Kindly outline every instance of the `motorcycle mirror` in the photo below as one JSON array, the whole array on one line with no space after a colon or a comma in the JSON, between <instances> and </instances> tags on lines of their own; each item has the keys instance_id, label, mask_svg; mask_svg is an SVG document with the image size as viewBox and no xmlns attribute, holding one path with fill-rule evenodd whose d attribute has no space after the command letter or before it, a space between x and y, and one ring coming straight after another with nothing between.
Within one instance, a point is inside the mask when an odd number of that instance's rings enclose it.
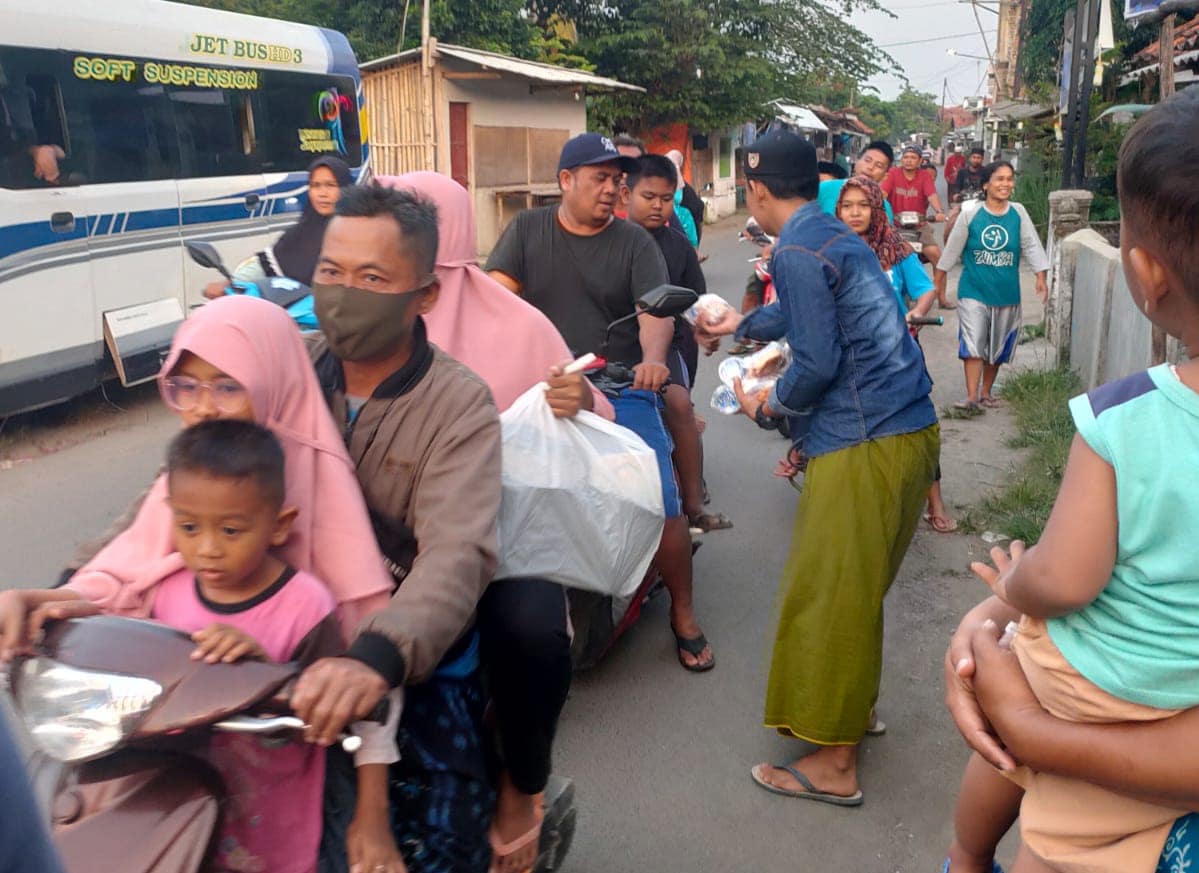
<instances>
[{"instance_id":1,"label":"motorcycle mirror","mask_svg":"<svg viewBox=\"0 0 1199 873\"><path fill-rule=\"evenodd\" d=\"M189 255L194 262L203 267L219 271L226 278L232 281L232 276L225 267L219 254L212 244L204 241L185 241L184 245Z\"/></svg>"},{"instance_id":2,"label":"motorcycle mirror","mask_svg":"<svg viewBox=\"0 0 1199 873\"><path fill-rule=\"evenodd\" d=\"M698 301L698 295L692 290L684 287L665 284L657 287L647 292L637 301L637 307L641 312L660 318L674 317L682 314Z\"/></svg>"}]
</instances>

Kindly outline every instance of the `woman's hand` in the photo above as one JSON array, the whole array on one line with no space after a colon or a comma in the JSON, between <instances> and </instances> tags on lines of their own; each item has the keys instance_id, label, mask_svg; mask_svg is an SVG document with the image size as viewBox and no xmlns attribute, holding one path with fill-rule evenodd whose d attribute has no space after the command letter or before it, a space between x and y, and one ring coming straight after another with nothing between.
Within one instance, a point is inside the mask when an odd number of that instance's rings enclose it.
<instances>
[{"instance_id":1,"label":"woman's hand","mask_svg":"<svg viewBox=\"0 0 1199 873\"><path fill-rule=\"evenodd\" d=\"M734 378L733 390L741 406L741 412L756 422L759 409L762 409L767 417L773 417L772 412L766 401L766 397L760 396L761 392L752 395L744 389L741 378Z\"/></svg>"},{"instance_id":2,"label":"woman's hand","mask_svg":"<svg viewBox=\"0 0 1199 873\"><path fill-rule=\"evenodd\" d=\"M9 661L18 654L28 653L33 643L40 637L45 620L78 617L97 614L99 609L69 589L53 589L49 590L12 590L0 592L0 663Z\"/></svg>"},{"instance_id":3,"label":"woman's hand","mask_svg":"<svg viewBox=\"0 0 1199 873\"><path fill-rule=\"evenodd\" d=\"M1035 290L1038 297L1043 305L1047 304L1048 296L1049 292L1045 273L1038 273L1036 279Z\"/></svg>"},{"instance_id":4,"label":"woman's hand","mask_svg":"<svg viewBox=\"0 0 1199 873\"><path fill-rule=\"evenodd\" d=\"M996 598L990 598L967 613L951 639L944 661L945 691L946 706L967 745L1000 770L1012 770L1016 765L1015 760L1002 745L992 730L975 694L973 683L976 670L974 650L974 636L989 620L994 628L989 630L998 640L998 627L1018 618L1018 613Z\"/></svg>"},{"instance_id":5,"label":"woman's hand","mask_svg":"<svg viewBox=\"0 0 1199 873\"><path fill-rule=\"evenodd\" d=\"M793 446L784 457L777 464L774 473L777 477L790 479L807 469L807 461L802 452Z\"/></svg>"},{"instance_id":6,"label":"woman's hand","mask_svg":"<svg viewBox=\"0 0 1199 873\"><path fill-rule=\"evenodd\" d=\"M225 279L206 283L203 294L206 299L218 299L226 295L226 290L229 284Z\"/></svg>"},{"instance_id":7,"label":"woman's hand","mask_svg":"<svg viewBox=\"0 0 1199 873\"><path fill-rule=\"evenodd\" d=\"M197 647L191 654L191 660L203 660L208 664L224 663L229 664L245 659L268 660L267 654L253 637L237 628L219 623L215 623L191 635L191 639L197 643Z\"/></svg>"},{"instance_id":8,"label":"woman's hand","mask_svg":"<svg viewBox=\"0 0 1199 873\"><path fill-rule=\"evenodd\" d=\"M973 562L970 570L990 587L995 596L1008 603L1008 582L1025 553L1026 548L1024 542L1017 540L1011 543L1010 555L998 546L991 549L991 557L995 567L983 562Z\"/></svg>"},{"instance_id":9,"label":"woman's hand","mask_svg":"<svg viewBox=\"0 0 1199 873\"><path fill-rule=\"evenodd\" d=\"M985 718L1011 757L1018 759L1025 738L1035 738L1043 721L1051 717L1038 701L1022 670L1017 657L1010 649L999 646L998 625L988 622L976 629L972 638L972 648L976 664L973 680L974 694Z\"/></svg>"},{"instance_id":10,"label":"woman's hand","mask_svg":"<svg viewBox=\"0 0 1199 873\"><path fill-rule=\"evenodd\" d=\"M350 873L406 873L407 869L398 850L385 812L367 814L358 809L349 826L347 840L347 855Z\"/></svg>"}]
</instances>

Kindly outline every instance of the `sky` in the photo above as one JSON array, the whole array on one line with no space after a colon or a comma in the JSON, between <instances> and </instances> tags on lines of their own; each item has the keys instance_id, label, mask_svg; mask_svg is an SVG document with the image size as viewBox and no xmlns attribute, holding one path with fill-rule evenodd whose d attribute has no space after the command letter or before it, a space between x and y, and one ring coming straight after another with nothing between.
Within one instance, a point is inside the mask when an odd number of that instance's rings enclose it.
<instances>
[{"instance_id":1,"label":"sky","mask_svg":"<svg viewBox=\"0 0 1199 873\"><path fill-rule=\"evenodd\" d=\"M884 4L896 17L892 18L881 12L855 15L853 22L894 58L916 90L934 93L940 103L944 79L949 81L947 105L960 105L964 97L986 94L987 61L951 56L945 51L952 47L960 53L985 57L987 52L970 3L957 0L895 0ZM978 7L978 17L982 24L990 49L994 52L997 15L988 10L998 8L994 3ZM869 82L884 99L892 99L904 84L897 76L879 76Z\"/></svg>"}]
</instances>

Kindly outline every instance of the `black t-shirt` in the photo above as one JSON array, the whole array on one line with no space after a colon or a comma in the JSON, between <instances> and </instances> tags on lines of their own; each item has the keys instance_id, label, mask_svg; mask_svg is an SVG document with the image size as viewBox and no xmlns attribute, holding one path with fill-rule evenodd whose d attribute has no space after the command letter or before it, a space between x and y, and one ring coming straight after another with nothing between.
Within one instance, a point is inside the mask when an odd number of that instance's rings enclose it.
<instances>
[{"instance_id":1,"label":"black t-shirt","mask_svg":"<svg viewBox=\"0 0 1199 873\"><path fill-rule=\"evenodd\" d=\"M983 167L973 170L967 165L958 172L956 184L957 188L959 194L970 195L976 194L982 192L982 185Z\"/></svg>"},{"instance_id":2,"label":"black t-shirt","mask_svg":"<svg viewBox=\"0 0 1199 873\"><path fill-rule=\"evenodd\" d=\"M657 244L644 229L628 221L614 220L599 234L585 238L564 231L557 217L557 205L523 211L510 223L487 261L486 270L502 272L522 284L522 297L549 317L575 355L601 351L608 324L635 311L634 302L651 289L669 281L666 266ZM632 366L641 362L642 356L637 319L631 319L613 330L607 355L610 360Z\"/></svg>"},{"instance_id":3,"label":"black t-shirt","mask_svg":"<svg viewBox=\"0 0 1199 873\"><path fill-rule=\"evenodd\" d=\"M681 230L671 227L662 227L651 233L662 252L667 266L670 284L692 289L698 296L707 293L706 281L695 250ZM672 346L684 355L693 380L697 362L698 348L692 327L681 317L675 319L675 328Z\"/></svg>"}]
</instances>

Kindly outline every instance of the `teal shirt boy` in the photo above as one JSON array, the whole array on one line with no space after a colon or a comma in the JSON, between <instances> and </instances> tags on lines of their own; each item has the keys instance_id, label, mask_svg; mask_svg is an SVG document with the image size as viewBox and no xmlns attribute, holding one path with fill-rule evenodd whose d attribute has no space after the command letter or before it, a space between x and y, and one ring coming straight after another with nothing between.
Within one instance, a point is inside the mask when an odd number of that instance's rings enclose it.
<instances>
[{"instance_id":1,"label":"teal shirt boy","mask_svg":"<svg viewBox=\"0 0 1199 873\"><path fill-rule=\"evenodd\" d=\"M1097 598L1084 609L1047 621L1050 637L1067 661L1090 682L1120 699L1162 709L1187 709L1199 704L1199 560L1195 557L1199 536L1199 395L1185 386L1165 364L1075 397L1069 405L1080 435L1115 470L1118 526L1117 555L1111 579Z\"/></svg>"}]
</instances>

